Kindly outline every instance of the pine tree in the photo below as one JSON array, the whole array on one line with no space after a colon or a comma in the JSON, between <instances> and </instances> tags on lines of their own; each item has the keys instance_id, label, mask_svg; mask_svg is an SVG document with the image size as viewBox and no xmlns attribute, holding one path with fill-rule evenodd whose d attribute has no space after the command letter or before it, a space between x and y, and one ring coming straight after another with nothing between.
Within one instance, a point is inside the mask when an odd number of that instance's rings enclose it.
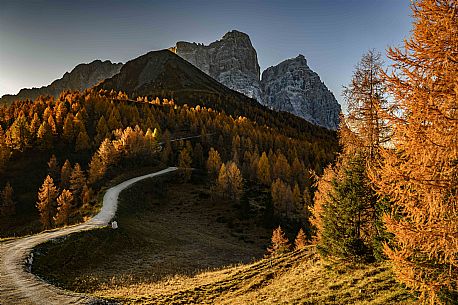
<instances>
[{"instance_id":1,"label":"pine tree","mask_svg":"<svg viewBox=\"0 0 458 305\"><path fill-rule=\"evenodd\" d=\"M55 217L53 218L56 225L58 226L63 225L67 225L72 207L73 197L72 193L68 190L64 189L61 194L57 199L57 213Z\"/></svg>"},{"instance_id":2,"label":"pine tree","mask_svg":"<svg viewBox=\"0 0 458 305\"><path fill-rule=\"evenodd\" d=\"M15 213L15 203L13 199L14 190L13 189L9 182L8 181L1 193L0 206L0 215L7 216L14 215Z\"/></svg>"},{"instance_id":3,"label":"pine tree","mask_svg":"<svg viewBox=\"0 0 458 305\"><path fill-rule=\"evenodd\" d=\"M52 224L53 216L55 214L56 204L56 200L58 193L57 189L54 185L53 179L48 175L45 179L43 184L39 190L38 195L38 200L36 206L39 212L40 216L40 220L44 229L50 228Z\"/></svg>"},{"instance_id":4,"label":"pine tree","mask_svg":"<svg viewBox=\"0 0 458 305\"><path fill-rule=\"evenodd\" d=\"M391 146L382 150L382 167L372 178L381 195L388 195L393 205L392 213L384 218L388 231L393 233L395 237L392 246L385 246L385 252L394 265L395 273L402 282L421 293L421 300L428 300L430 304L445 302L449 291L455 291L455 301L458 287L458 197L457 193L458 177L458 113L457 109L458 91L458 23L456 3L452 1L420 0L412 5L414 19L412 37L405 41L404 48L389 49L388 56L393 62L394 73L385 76L388 88L393 97L394 103L393 111L387 111L386 118L392 129Z\"/></svg>"},{"instance_id":5,"label":"pine tree","mask_svg":"<svg viewBox=\"0 0 458 305\"><path fill-rule=\"evenodd\" d=\"M270 185L271 184L270 165L268 158L265 152L263 152L260 158L258 163L257 170L258 178L262 184L266 185Z\"/></svg>"},{"instance_id":6,"label":"pine tree","mask_svg":"<svg viewBox=\"0 0 458 305\"><path fill-rule=\"evenodd\" d=\"M321 233L321 238L318 248L322 254L335 256L347 259L358 260L374 260L374 241L376 234L374 224L375 204L378 199L368 183L364 160L362 156L355 156L349 160L343 159L337 168L337 175L332 178L331 183L331 189L321 215L323 227Z\"/></svg>"},{"instance_id":7,"label":"pine tree","mask_svg":"<svg viewBox=\"0 0 458 305\"><path fill-rule=\"evenodd\" d=\"M290 249L290 245L289 240L288 240L280 226L277 227L277 228L273 230L273 232L271 240L271 245L267 250L269 254L274 255L282 254L288 252Z\"/></svg>"},{"instance_id":8,"label":"pine tree","mask_svg":"<svg viewBox=\"0 0 458 305\"><path fill-rule=\"evenodd\" d=\"M190 180L192 172L192 170L191 166L192 160L186 147L184 147L181 151L179 156L178 165L182 177L185 182Z\"/></svg>"},{"instance_id":9,"label":"pine tree","mask_svg":"<svg viewBox=\"0 0 458 305\"><path fill-rule=\"evenodd\" d=\"M302 228L300 228L294 242L295 246L295 250L299 250L304 249L307 245L307 238Z\"/></svg>"}]
</instances>

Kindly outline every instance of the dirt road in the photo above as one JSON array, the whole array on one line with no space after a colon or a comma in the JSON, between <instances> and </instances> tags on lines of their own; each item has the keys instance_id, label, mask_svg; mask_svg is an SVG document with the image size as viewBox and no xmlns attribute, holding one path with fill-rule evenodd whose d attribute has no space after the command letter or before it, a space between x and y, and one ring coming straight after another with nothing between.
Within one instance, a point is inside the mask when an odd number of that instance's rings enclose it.
<instances>
[{"instance_id":1,"label":"dirt road","mask_svg":"<svg viewBox=\"0 0 458 305\"><path fill-rule=\"evenodd\" d=\"M104 304L103 302L86 295L66 291L49 284L27 271L25 262L34 247L51 239L65 236L77 232L89 230L109 224L116 212L119 193L138 181L170 172L175 171L177 167L170 167L164 170L130 179L119 184L107 190L103 199L103 205L101 211L89 221L85 223L60 229L45 232L34 235L0 243L0 304L4 305L35 304L51 305L78 304Z\"/></svg>"}]
</instances>

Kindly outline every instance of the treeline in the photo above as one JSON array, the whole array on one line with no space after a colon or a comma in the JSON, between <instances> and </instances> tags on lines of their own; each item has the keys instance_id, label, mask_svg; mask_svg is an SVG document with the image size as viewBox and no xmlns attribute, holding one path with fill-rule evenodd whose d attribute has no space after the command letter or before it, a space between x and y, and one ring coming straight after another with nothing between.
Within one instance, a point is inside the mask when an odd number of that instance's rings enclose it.
<instances>
[{"instance_id":1,"label":"treeline","mask_svg":"<svg viewBox=\"0 0 458 305\"><path fill-rule=\"evenodd\" d=\"M364 55L356 67L352 81L345 91L349 112L341 121L339 137L343 149L334 165L327 167L317 183L312 221L317 232L315 239L320 253L325 256L335 256L347 259L369 261L389 259L399 280L419 293L420 301L432 304L455 304L458 297L458 106L458 21L456 4L449 1L421 0L412 5L414 21L412 37L405 42L403 49L388 49L388 56L393 62L391 73L386 72L380 59L380 54L370 51Z\"/></svg>"},{"instance_id":2,"label":"treeline","mask_svg":"<svg viewBox=\"0 0 458 305\"><path fill-rule=\"evenodd\" d=\"M16 184L11 184L12 188L34 189L36 201L42 224L44 228L80 220L89 214L96 201L95 194L107 180L128 169L161 163L165 165L176 165L181 162L195 168L206 169L208 156L212 148L217 151L222 164L231 169L229 162L233 162L241 174L243 187L250 185L258 185L274 195L275 214L279 217L294 219L306 223L303 211L306 204L310 207L312 188L309 170L319 172L334 158L337 145L332 140L332 131L324 138L322 128L319 136L306 138L298 132L297 137L287 136L283 133L291 133L291 127L285 125L283 130L274 117L274 122L262 121L269 124L260 124L245 117L236 117L201 106L178 105L172 100L142 97L136 101L130 100L123 92L86 90L85 92L64 92L56 99L42 96L34 101L20 101L0 108L0 171L11 173L10 169L18 166L17 161L23 154L35 158L44 155L55 155L49 163L59 163L66 167L71 163L73 172L77 163L84 177L78 184L87 191L76 190L76 186L62 183L65 179L54 164L52 170L42 165L42 183L35 185L19 177L28 175L28 168L14 173ZM50 199L37 194L40 186L50 189L56 188L57 192L48 192ZM15 197L19 206L31 203L29 198ZM198 137L192 140L180 141L174 139L189 135ZM60 206L71 206L62 213L69 216L60 217L58 213ZM9 181L0 177L0 183L6 185ZM271 203L266 203L268 209L272 209ZM215 169L219 175L221 167ZM59 199L64 193L66 198Z\"/></svg>"}]
</instances>

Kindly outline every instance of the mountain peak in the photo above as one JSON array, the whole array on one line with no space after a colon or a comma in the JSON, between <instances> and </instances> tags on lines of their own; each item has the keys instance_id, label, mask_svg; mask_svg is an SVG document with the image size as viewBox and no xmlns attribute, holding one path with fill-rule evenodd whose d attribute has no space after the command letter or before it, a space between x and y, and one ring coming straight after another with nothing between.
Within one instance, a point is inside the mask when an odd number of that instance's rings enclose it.
<instances>
[{"instance_id":1,"label":"mountain peak","mask_svg":"<svg viewBox=\"0 0 458 305\"><path fill-rule=\"evenodd\" d=\"M222 40L225 40L237 38L241 38L250 40L250 38L248 34L241 32L237 30L232 30L228 32L222 37Z\"/></svg>"}]
</instances>

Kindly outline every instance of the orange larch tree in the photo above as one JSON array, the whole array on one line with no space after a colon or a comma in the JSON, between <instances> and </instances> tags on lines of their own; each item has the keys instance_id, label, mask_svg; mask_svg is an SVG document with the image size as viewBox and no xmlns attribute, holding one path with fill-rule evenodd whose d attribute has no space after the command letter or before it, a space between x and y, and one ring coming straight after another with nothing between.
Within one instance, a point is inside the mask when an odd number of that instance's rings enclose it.
<instances>
[{"instance_id":1,"label":"orange larch tree","mask_svg":"<svg viewBox=\"0 0 458 305\"><path fill-rule=\"evenodd\" d=\"M395 235L394 245L385 245L385 252L394 264L396 274L403 283L421 293L421 300L434 304L444 302L451 291L455 291L455 298L458 285L458 8L455 1L422 0L412 3L413 17L413 30L411 38L406 40L403 48L390 48L387 55L394 61L392 73L385 76L389 91L393 97L393 106L385 115L392 129L391 146L382 150L382 169L372 177L381 195L388 195L394 205L393 212L384 218L388 230Z\"/></svg>"}]
</instances>

